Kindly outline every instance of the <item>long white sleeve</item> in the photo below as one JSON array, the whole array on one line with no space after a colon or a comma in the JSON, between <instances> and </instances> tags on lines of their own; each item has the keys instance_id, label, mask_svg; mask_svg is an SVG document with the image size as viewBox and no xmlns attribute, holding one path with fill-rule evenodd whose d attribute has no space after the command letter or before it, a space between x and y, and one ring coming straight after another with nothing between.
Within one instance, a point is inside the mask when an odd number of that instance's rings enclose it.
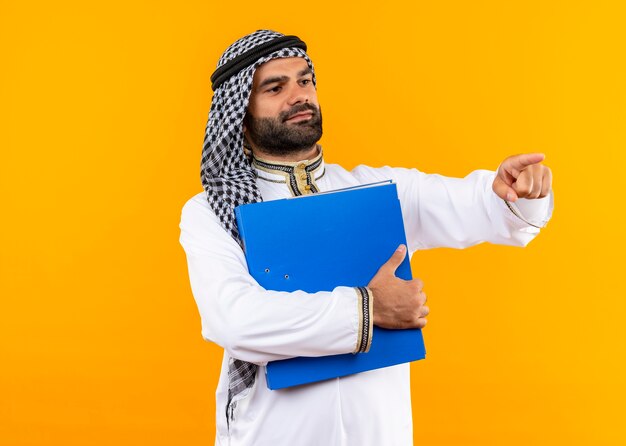
<instances>
[{"instance_id":1,"label":"long white sleeve","mask_svg":"<svg viewBox=\"0 0 626 446\"><path fill-rule=\"evenodd\" d=\"M433 174L426 174L415 169L394 168L386 167L376 169L365 166L359 166L352 171L353 175L363 182L382 181L390 178L397 183L399 196L402 206L408 245L411 252L415 250L439 247L463 248L483 242L519 246L525 246L539 233L539 229L529 224L514 214L492 190L495 171L477 170L463 178L454 178ZM553 204L549 201L547 206L542 202L540 212L546 213L544 217L532 216L545 222L549 219Z\"/></svg>"},{"instance_id":2,"label":"long white sleeve","mask_svg":"<svg viewBox=\"0 0 626 446\"><path fill-rule=\"evenodd\" d=\"M299 291L291 293L264 290L248 273L244 254L239 246L222 228L203 195L199 194L188 201L182 211L180 241L186 253L192 291L201 315L203 337L223 347L231 357L263 365L269 361L298 356L320 356L354 352L357 343L359 320L356 291L348 287L338 287L332 291L309 294Z\"/></svg>"}]
</instances>

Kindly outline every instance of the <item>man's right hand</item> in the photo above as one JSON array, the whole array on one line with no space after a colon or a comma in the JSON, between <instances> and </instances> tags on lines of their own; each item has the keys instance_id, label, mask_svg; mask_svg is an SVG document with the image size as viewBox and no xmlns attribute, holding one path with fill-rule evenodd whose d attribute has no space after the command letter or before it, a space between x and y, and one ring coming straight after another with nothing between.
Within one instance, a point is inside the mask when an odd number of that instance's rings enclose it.
<instances>
[{"instance_id":1,"label":"man's right hand","mask_svg":"<svg viewBox=\"0 0 626 446\"><path fill-rule=\"evenodd\" d=\"M423 282L418 278L408 281L395 277L395 272L406 256L406 246L401 244L388 261L382 265L368 285L374 296L373 317L373 323L377 326L390 329L423 328L427 321L425 317L429 314L429 309L425 304L427 299L423 289Z\"/></svg>"}]
</instances>

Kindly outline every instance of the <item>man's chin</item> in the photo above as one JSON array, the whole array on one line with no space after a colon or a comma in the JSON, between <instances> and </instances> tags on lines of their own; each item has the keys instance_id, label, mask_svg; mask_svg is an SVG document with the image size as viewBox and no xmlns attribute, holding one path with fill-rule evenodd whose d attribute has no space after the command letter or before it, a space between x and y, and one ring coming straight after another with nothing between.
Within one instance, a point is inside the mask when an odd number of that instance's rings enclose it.
<instances>
[{"instance_id":1,"label":"man's chin","mask_svg":"<svg viewBox=\"0 0 626 446\"><path fill-rule=\"evenodd\" d=\"M263 153L267 155L278 156L278 157L291 156L304 153L316 146L316 144L312 144L314 145L304 147L300 146L284 147L259 147L258 149Z\"/></svg>"}]
</instances>

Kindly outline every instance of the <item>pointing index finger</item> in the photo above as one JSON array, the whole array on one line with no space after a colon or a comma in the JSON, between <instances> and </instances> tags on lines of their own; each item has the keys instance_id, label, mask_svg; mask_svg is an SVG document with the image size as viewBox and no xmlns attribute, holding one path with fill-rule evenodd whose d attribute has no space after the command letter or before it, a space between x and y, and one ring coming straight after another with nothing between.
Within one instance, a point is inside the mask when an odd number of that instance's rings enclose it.
<instances>
[{"instance_id":1,"label":"pointing index finger","mask_svg":"<svg viewBox=\"0 0 626 446\"><path fill-rule=\"evenodd\" d=\"M516 155L510 158L509 159L510 165L515 169L520 171L529 166L535 164L542 162L545 158L545 155L542 153L531 153L525 154Z\"/></svg>"}]
</instances>

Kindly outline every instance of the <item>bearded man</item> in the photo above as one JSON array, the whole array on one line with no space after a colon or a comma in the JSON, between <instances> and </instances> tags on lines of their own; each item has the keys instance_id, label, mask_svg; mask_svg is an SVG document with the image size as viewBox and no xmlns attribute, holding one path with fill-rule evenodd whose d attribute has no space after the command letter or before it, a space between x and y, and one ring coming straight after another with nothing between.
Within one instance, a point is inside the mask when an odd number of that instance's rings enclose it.
<instances>
[{"instance_id":1,"label":"bearded man","mask_svg":"<svg viewBox=\"0 0 626 446\"><path fill-rule=\"evenodd\" d=\"M403 281L394 276L396 267L416 250L438 247L462 248L482 242L525 246L549 220L552 211L551 174L540 154L515 155L504 160L496 172L476 171L462 179L425 174L414 169L357 167L351 171L324 162L321 147L317 144L322 135L322 117L317 98L314 67L306 52L306 45L298 38L262 29L238 40L224 52L211 79L214 91L202 154L201 175L204 191L190 199L182 210L180 241L187 255L191 287L201 316L203 337L225 348L216 398L216 445L249 445L412 445L409 364L404 364L282 390L268 390L264 379L266 363L295 356L317 356L364 352L377 341L364 321L389 329L424 328L429 311L421 280ZM339 287L330 292L308 293L298 291L290 293L264 290L249 274L233 214L237 205L332 190L391 179L398 185L408 246L400 246L369 283L357 288ZM306 263L308 250L316 249L316 241L308 238L304 221L301 246L294 246Z\"/></svg>"}]
</instances>

